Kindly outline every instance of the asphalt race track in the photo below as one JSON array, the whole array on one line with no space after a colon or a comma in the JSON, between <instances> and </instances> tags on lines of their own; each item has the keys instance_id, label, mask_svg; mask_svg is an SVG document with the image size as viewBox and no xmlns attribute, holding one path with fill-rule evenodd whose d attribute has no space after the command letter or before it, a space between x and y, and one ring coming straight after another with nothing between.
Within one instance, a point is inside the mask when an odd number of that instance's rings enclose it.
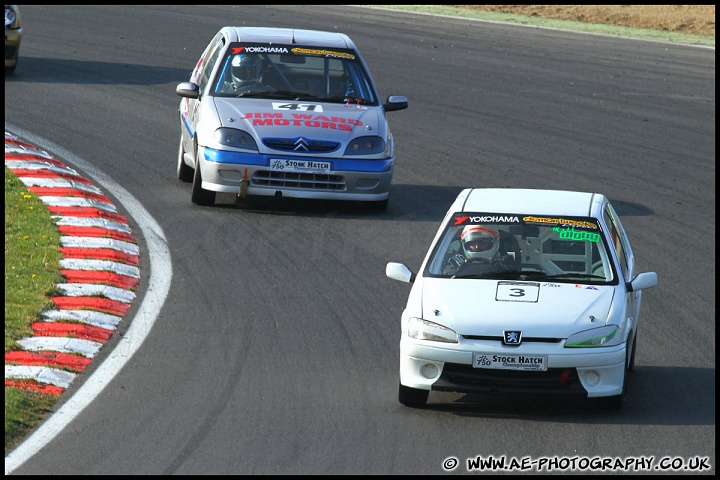
<instances>
[{"instance_id":1,"label":"asphalt race track","mask_svg":"<svg viewBox=\"0 0 720 480\"><path fill-rule=\"evenodd\" d=\"M471 472L467 459L556 459L557 473L573 459L652 459L655 473L678 473L661 467L661 458L680 459L678 466L703 458L715 473L715 53L712 49L343 6L22 6L25 29L17 72L5 81L5 122L52 142L86 161L127 190L161 226L173 261L170 291L143 344L103 391L58 435L12 473L32 475L173 474L427 474L457 473ZM427 410L407 409L397 403L399 320L410 286L385 278L385 263L398 260L417 270L448 204L467 186L589 190L607 194L620 212L642 269L658 272L659 285L644 295L636 361L625 408L619 412L597 410L592 403L563 398L431 394ZM265 201L236 204L228 197L209 209L190 203L190 187L175 178L179 126L175 86L185 80L216 30L227 24L327 29L348 33L364 55L382 95L407 95L410 108L389 114L398 154L388 210L381 213L323 203ZM70 399L130 328L126 322L103 348L95 361L63 395ZM127 217L140 247L140 270L148 271L147 242L131 215ZM143 274L137 297L142 296L148 276Z\"/></svg>"}]
</instances>

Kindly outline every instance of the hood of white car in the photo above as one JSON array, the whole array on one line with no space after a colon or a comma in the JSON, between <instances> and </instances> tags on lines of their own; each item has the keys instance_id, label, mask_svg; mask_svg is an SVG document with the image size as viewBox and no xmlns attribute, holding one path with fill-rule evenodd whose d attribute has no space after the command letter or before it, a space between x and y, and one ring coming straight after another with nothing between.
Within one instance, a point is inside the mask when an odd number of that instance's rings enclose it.
<instances>
[{"instance_id":1,"label":"hood of white car","mask_svg":"<svg viewBox=\"0 0 720 480\"><path fill-rule=\"evenodd\" d=\"M215 97L214 100L221 125L225 127L235 128L247 131L258 139L269 138L283 138L294 139L301 137L311 140L339 141L343 146L341 154L347 142L358 136L377 135L385 138L386 130L380 107L279 100L255 99L242 99Z\"/></svg>"},{"instance_id":2,"label":"hood of white car","mask_svg":"<svg viewBox=\"0 0 720 480\"><path fill-rule=\"evenodd\" d=\"M521 330L524 337L544 337L565 338L578 331L604 325L613 299L615 287L543 282L514 282L491 280L423 278L422 291L422 314L424 318L451 328L461 335L477 335L500 336L504 330Z\"/></svg>"}]
</instances>

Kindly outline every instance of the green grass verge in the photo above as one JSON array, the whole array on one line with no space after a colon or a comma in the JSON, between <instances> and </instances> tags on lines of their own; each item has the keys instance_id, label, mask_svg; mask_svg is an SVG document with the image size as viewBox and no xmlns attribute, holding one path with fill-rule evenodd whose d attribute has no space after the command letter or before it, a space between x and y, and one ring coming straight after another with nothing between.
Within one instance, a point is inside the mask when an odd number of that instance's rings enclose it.
<instances>
[{"instance_id":1,"label":"green grass verge","mask_svg":"<svg viewBox=\"0 0 720 480\"><path fill-rule=\"evenodd\" d=\"M31 324L39 318L40 312L51 307L50 295L57 291L56 286L63 278L60 272L59 232L47 209L36 195L30 192L18 178L6 168L5 173L5 352L21 348L16 341L33 334ZM21 439L41 420L58 397L9 387L5 389L5 447L6 451Z\"/></svg>"}]
</instances>

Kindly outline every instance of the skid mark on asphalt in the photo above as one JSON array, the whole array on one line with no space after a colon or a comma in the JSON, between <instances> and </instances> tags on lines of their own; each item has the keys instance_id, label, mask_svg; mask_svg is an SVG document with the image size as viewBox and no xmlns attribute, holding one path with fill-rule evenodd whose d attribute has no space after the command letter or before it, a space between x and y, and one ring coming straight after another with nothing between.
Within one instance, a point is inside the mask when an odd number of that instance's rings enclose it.
<instances>
[{"instance_id":1,"label":"skid mark on asphalt","mask_svg":"<svg viewBox=\"0 0 720 480\"><path fill-rule=\"evenodd\" d=\"M39 320L32 324L33 336L17 340L22 349L5 353L5 386L35 390L59 396L89 364L116 329L135 299L135 292L140 280L139 248L125 217L118 213L112 201L91 182L47 153L5 132L5 166L17 176L31 192L37 195L50 212L60 231L61 272L67 282L56 285L59 294L50 298L55 308L42 312Z\"/></svg>"}]
</instances>

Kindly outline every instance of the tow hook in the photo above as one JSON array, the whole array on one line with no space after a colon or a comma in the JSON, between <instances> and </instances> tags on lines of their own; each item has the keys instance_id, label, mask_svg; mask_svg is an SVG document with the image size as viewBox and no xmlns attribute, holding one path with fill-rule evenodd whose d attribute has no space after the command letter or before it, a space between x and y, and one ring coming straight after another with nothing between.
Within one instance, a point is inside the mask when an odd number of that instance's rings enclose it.
<instances>
[{"instance_id":1,"label":"tow hook","mask_svg":"<svg viewBox=\"0 0 720 480\"><path fill-rule=\"evenodd\" d=\"M249 185L249 181L247 177L248 171L249 170L245 169L243 180L240 182L240 186L239 190L237 194L237 198L242 198L246 197L247 192Z\"/></svg>"}]
</instances>

